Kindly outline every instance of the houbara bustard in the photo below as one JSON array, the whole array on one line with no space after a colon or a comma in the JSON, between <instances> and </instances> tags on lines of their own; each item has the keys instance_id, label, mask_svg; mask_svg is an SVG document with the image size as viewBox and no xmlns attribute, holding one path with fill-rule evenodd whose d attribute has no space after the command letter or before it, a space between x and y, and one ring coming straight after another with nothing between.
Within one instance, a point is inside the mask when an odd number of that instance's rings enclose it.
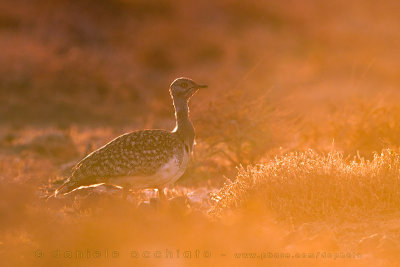
<instances>
[{"instance_id":1,"label":"houbara bustard","mask_svg":"<svg viewBox=\"0 0 400 267\"><path fill-rule=\"evenodd\" d=\"M103 183L122 186L125 199L130 188L138 189L157 188L160 198L165 198L163 190L166 185L171 184L181 177L187 167L193 149L195 132L189 117L188 100L200 89L208 86L200 85L188 78L177 78L169 87L175 110L176 126L173 131L159 130L140 130L124 134L116 138L102 147L94 151L81 160L74 168L71 176L55 191L54 196L58 194L66 194L82 186L88 186Z\"/></svg>"}]
</instances>

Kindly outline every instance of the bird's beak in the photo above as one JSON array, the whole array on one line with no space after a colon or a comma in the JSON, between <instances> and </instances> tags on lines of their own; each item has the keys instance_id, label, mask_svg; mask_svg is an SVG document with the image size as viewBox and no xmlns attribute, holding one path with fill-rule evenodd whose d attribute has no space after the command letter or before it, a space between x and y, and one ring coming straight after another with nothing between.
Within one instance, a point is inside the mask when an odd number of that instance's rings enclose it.
<instances>
[{"instance_id":1,"label":"bird's beak","mask_svg":"<svg viewBox=\"0 0 400 267\"><path fill-rule=\"evenodd\" d=\"M205 88L209 87L206 85L196 85L196 89Z\"/></svg>"}]
</instances>

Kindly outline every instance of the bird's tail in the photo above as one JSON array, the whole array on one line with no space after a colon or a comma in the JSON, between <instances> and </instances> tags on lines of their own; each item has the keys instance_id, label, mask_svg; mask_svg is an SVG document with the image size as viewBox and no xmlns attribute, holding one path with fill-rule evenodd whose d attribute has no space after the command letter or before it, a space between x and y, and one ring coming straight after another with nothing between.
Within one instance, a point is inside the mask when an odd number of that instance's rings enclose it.
<instances>
[{"instance_id":1,"label":"bird's tail","mask_svg":"<svg viewBox=\"0 0 400 267\"><path fill-rule=\"evenodd\" d=\"M70 179L72 178L68 178L61 186L56 189L54 193L54 197L57 197L58 194L62 194L64 195L69 193L74 189L76 188L75 183L75 182Z\"/></svg>"}]
</instances>

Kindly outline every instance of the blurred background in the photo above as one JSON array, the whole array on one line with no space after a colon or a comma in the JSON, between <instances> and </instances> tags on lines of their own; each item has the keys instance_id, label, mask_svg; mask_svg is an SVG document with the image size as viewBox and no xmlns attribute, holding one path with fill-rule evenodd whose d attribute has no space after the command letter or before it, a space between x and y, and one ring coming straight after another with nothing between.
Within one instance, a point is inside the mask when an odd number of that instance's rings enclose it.
<instances>
[{"instance_id":1,"label":"blurred background","mask_svg":"<svg viewBox=\"0 0 400 267\"><path fill-rule=\"evenodd\" d=\"M339 144L349 138L347 124L359 123L347 115L362 117L367 110L376 108L383 103L396 105L399 97L400 73L399 2L388 0L378 4L374 1L336 1L332 3L320 3L316 1L203 1L199 2L177 1L90 0L76 1L17 0L0 2L0 118L3 126L22 127L30 126L67 128L73 126L128 127L132 129L147 127L174 128L173 113L168 87L173 78L185 76L210 85L209 90L199 93L192 101L192 114L200 140L212 134L215 119L226 128L235 123L246 136L251 132L270 131L272 135L284 126L292 130L284 129L288 140L278 145L287 147L299 142L331 142L334 137ZM320 131L329 131L326 140L320 140ZM245 122L240 121L238 111L246 112ZM335 117L342 112L349 112L343 117ZM292 128L302 121L301 129ZM355 144L355 149L367 149ZM254 121L254 125L241 125ZM268 137L270 145L274 136Z\"/></svg>"},{"instance_id":2,"label":"blurred background","mask_svg":"<svg viewBox=\"0 0 400 267\"><path fill-rule=\"evenodd\" d=\"M60 164L65 171L54 173L61 176L68 175L70 167L80 158L124 132L146 128L174 129L175 124L172 102L168 91L169 85L176 77L187 76L200 83L208 84L209 88L198 93L191 101L191 116L196 129L197 145L191 165L179 183L221 185L226 178L233 179L237 173L236 166L258 163L290 151L310 148L324 152L335 149L351 156L356 155L372 158L372 152L387 148L397 148L400 144L400 46L399 19L400 2L388 0L378 4L374 1L337 1L330 3L291 0L283 1L204 1L90 0L76 1L17 0L0 2L0 150L48 159L60 170Z\"/></svg>"},{"instance_id":3,"label":"blurred background","mask_svg":"<svg viewBox=\"0 0 400 267\"><path fill-rule=\"evenodd\" d=\"M177 237L175 233L150 232L147 225L159 229L153 213L136 223L137 230L129 232L119 231L121 225L128 228L139 216L132 207L119 203L125 210L115 209L115 200L103 202L100 197L86 206L77 200L43 204L40 198L49 193L68 175L72 166L89 152L125 132L147 128L174 129L175 123L172 102L168 91L170 83L177 77L186 76L210 87L197 93L190 102L191 115L197 134L194 158L185 174L176 184L185 188L203 188L208 202L210 192L236 178L238 167L269 161L273 158L292 151L303 151L310 148L317 152L340 151L347 158L373 158L373 152L388 148L398 151L400 144L400 2L393 0L318 1L314 0L254 1L221 0L217 1L149 0L1 0L0 5L0 191L0 224L4 238L0 239L0 257L8 247L14 262L27 263L35 247L53 249L57 243L66 248L114 245L118 248L132 247L131 241L136 238L134 245L165 244ZM184 237L190 232L209 232L200 242L211 245L217 238L220 242L210 246L216 250L231 243L242 248L265 246L264 241L276 236L274 223L268 230L254 225L246 228L247 222L230 227L220 226L209 230L209 222L200 216L179 221L174 210L157 218L179 234L178 245L199 246L195 234ZM359 239L376 229L372 227L365 232L354 234ZM356 247L353 241L344 240L342 247ZM221 194L229 197L233 191L228 185ZM250 206L251 219L262 220ZM294 166L298 159L288 157L283 160ZM71 235L60 235L60 229L70 231ZM294 206L291 195L282 192ZM331 200L335 204L337 194L333 192ZM114 232L108 234L109 225L114 226ZM342 176L338 176L337 184L342 185ZM284 225L285 233L294 229ZM194 230L189 226L197 224L200 229ZM164 243L155 242L160 235ZM225 220L231 222L233 217L226 216ZM82 227L76 229L76 219ZM261 233L263 238L252 240ZM346 162L341 170L346 173ZM47 263L35 262L41 267ZM390 188L392 180L385 184ZM314 193L312 184L308 189ZM148 236L156 239L148 241Z\"/></svg>"},{"instance_id":4,"label":"blurred background","mask_svg":"<svg viewBox=\"0 0 400 267\"><path fill-rule=\"evenodd\" d=\"M174 128L174 116L168 86L174 78L184 76L209 85L209 89L201 92L192 99L191 114L197 131L198 157L207 161L208 170L256 162L269 153L311 146L319 150L329 149L333 142L337 149L350 153L360 152L366 154L384 147L400 145L400 111L398 106L400 79L400 22L398 1L336 1L328 3L292 0L282 1L200 1L84 0L80 1L8 0L0 2L0 116L3 146L15 144L23 129L49 129L67 131L85 128L90 137L82 143L91 141L96 148L112 137L125 131L146 128ZM96 127L111 132L97 141L88 130ZM73 136L75 144L79 144L79 137Z\"/></svg>"}]
</instances>

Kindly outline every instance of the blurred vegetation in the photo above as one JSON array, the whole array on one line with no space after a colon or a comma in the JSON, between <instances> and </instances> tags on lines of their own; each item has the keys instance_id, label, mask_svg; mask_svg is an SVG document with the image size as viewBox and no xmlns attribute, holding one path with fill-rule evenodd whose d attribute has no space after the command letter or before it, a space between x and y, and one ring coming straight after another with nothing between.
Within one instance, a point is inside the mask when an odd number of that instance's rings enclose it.
<instances>
[{"instance_id":1,"label":"blurred vegetation","mask_svg":"<svg viewBox=\"0 0 400 267\"><path fill-rule=\"evenodd\" d=\"M387 259L397 259L400 251L398 228L398 183L400 120L400 65L399 2L392 0L381 2L366 0L323 2L314 0L256 1L88 0L78 1L56 0L5 0L0 2L0 191L0 256L8 254L12 265L53 266L61 262L50 258L39 261L31 255L35 249L115 246L122 250L160 246L208 246L215 251L237 249L274 249L287 251L358 249L377 265L387 263ZM210 86L194 96L190 104L197 137L194 158L184 176L168 194L179 205L164 209L153 205L148 194L121 204L113 194L79 193L70 198L44 202L42 197L53 190L75 163L89 152L125 132L145 128L171 129L175 126L168 84L178 76L186 76ZM214 192L213 215L216 222L212 222L205 214L210 207L209 192ZM131 259L122 259L116 266L132 265ZM108 261L88 265L107 266ZM88 262L80 261L74 265L87 266ZM354 262L339 262L352 267ZM222 190L214 191L225 182ZM144 209L136 207L145 202Z\"/></svg>"},{"instance_id":2,"label":"blurred vegetation","mask_svg":"<svg viewBox=\"0 0 400 267\"><path fill-rule=\"evenodd\" d=\"M391 0L377 6L373 1L337 1L333 4L323 4L312 1L282 1L243 2L231 0L212 2L113 0L72 2L68 1L19 0L0 2L1 59L0 74L0 118L4 126L23 127L58 127L62 129L84 126L134 130L145 127L173 128L173 113L167 85L178 76L189 76L200 82L210 84L210 89L193 97L192 112L198 136L199 152L198 159L211 157L215 168L230 168L236 165L253 163L280 147L289 150L310 146L326 152L334 139L336 148L350 154L359 152L365 156L386 147L397 146L394 103L399 99L397 66L399 61L397 3ZM370 111L381 106L386 110L370 115Z\"/></svg>"},{"instance_id":3,"label":"blurred vegetation","mask_svg":"<svg viewBox=\"0 0 400 267\"><path fill-rule=\"evenodd\" d=\"M218 154L222 157L222 162L227 162L231 166L237 166L241 164L249 164L257 162L270 148L278 144L276 134L273 130L272 119L274 109L266 96L262 98L253 99L253 95L237 90L221 99L219 99L217 103L211 102L206 110L202 113L200 118L196 122L200 130L198 134L200 142L203 142L208 145L207 150L209 153L209 157Z\"/></svg>"},{"instance_id":4,"label":"blurred vegetation","mask_svg":"<svg viewBox=\"0 0 400 267\"><path fill-rule=\"evenodd\" d=\"M333 146L346 154L370 157L373 152L389 147L398 148L398 108L395 102L400 99L397 66L399 61L397 3L391 0L377 6L373 1L337 1L333 4L322 4L311 0L300 3L294 0L282 1L243 2L232 0L213 2L114 0L72 2L68 1L19 0L0 2L0 61L0 117L3 128L3 144L10 149L15 141L14 135L25 135L24 128L48 129L68 136L71 128L97 127L110 130L116 135L126 131L145 128L174 128L173 112L167 85L177 76L188 76L200 82L209 84L210 88L193 97L191 113L197 132L196 161L192 163L183 180L189 182L210 180L220 182L223 175L235 177L235 166L253 164L279 153L309 147L325 153ZM87 146L98 147L113 138L112 133L101 137L86 138L86 144L78 144L81 157ZM79 137L70 136L71 140L78 142Z\"/></svg>"}]
</instances>

